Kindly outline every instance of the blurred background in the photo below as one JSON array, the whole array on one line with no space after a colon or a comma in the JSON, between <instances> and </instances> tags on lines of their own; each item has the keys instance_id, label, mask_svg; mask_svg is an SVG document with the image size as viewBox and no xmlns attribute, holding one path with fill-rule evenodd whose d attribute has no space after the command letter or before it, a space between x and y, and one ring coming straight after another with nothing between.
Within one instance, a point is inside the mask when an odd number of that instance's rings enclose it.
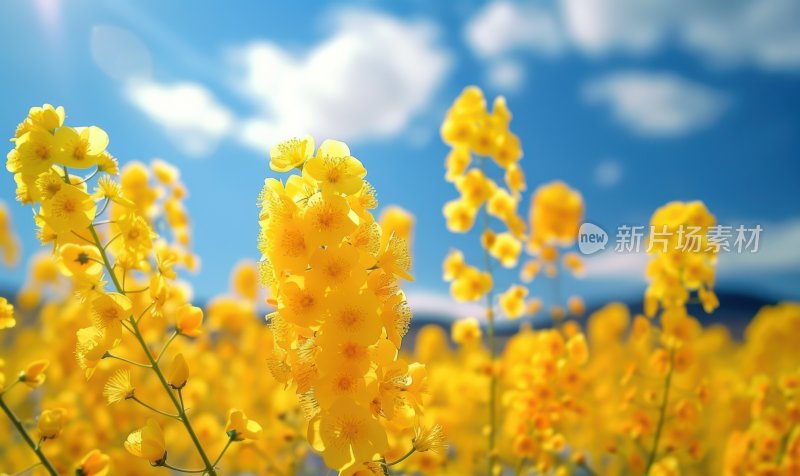
<instances>
[{"instance_id":1,"label":"blurred background","mask_svg":"<svg viewBox=\"0 0 800 476\"><path fill-rule=\"evenodd\" d=\"M720 258L717 289L723 305L715 320L750 317L761 304L800 297L800 213L797 196L800 169L800 3L795 0L572 0L516 2L344 2L296 1L255 5L246 2L17 0L5 2L1 23L0 128L8 138L33 104L64 105L71 125L99 125L111 135L110 150L122 163L162 158L178 166L191 195L186 203L193 221L195 250L202 260L200 272L189 277L198 303L227 289L230 268L240 259L258 259L256 196L268 175L268 148L282 138L305 134L347 141L368 170L383 205L399 205L415 215L414 282L407 288L417 320L441 320L481 313L479 307L453 304L441 279L441 260L453 246L480 257L478 239L447 233L440 207L458 193L443 179L446 148L437 131L449 104L467 84L479 85L491 96L504 94L514 115L511 129L522 138L528 189L522 204L527 215L530 194L538 185L559 178L583 193L587 219L613 236L620 225L647 225L653 210L671 200L703 200L722 225L762 226L758 253L724 253ZM611 300L622 300L640 310L646 254L614 253L613 247L586 258L586 277L563 285L593 308ZM0 183L0 200L5 202L21 242L24 257L14 269L0 269L0 294L12 296L25 280L24 262L40 249L28 210L16 203L10 174ZM548 300L550 285L544 278L533 282L532 295ZM503 289L518 276L502 274L497 289Z\"/></svg>"}]
</instances>

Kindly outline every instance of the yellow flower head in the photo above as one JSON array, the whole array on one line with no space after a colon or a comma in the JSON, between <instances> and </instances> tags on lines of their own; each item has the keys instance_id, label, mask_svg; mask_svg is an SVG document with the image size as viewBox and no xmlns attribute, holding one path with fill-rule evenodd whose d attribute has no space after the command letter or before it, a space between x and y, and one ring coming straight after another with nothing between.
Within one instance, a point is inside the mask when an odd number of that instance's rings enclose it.
<instances>
[{"instance_id":1,"label":"yellow flower head","mask_svg":"<svg viewBox=\"0 0 800 476\"><path fill-rule=\"evenodd\" d=\"M482 335L482 331L479 323L477 319L473 317L468 317L454 322L451 329L451 337L454 342L461 345L474 344L480 341Z\"/></svg>"},{"instance_id":2,"label":"yellow flower head","mask_svg":"<svg viewBox=\"0 0 800 476\"><path fill-rule=\"evenodd\" d=\"M225 430L234 441L253 440L259 440L263 432L262 427L255 421L247 418L246 414L242 411L238 409L231 409L228 413L228 419Z\"/></svg>"},{"instance_id":3,"label":"yellow flower head","mask_svg":"<svg viewBox=\"0 0 800 476\"><path fill-rule=\"evenodd\" d=\"M55 134L54 138L58 153L56 161L61 164L73 168L82 169L92 167L98 163L108 144L109 140L107 133L98 127L91 126L80 129L80 131L71 127L60 127Z\"/></svg>"},{"instance_id":4,"label":"yellow flower head","mask_svg":"<svg viewBox=\"0 0 800 476\"><path fill-rule=\"evenodd\" d=\"M50 363L48 360L38 360L29 364L20 376L20 380L31 388L35 388L42 385L46 378L44 372L48 367Z\"/></svg>"},{"instance_id":5,"label":"yellow flower head","mask_svg":"<svg viewBox=\"0 0 800 476\"><path fill-rule=\"evenodd\" d=\"M306 208L303 213L303 225L306 235L306 239L312 240L321 245L327 245L331 246L338 243L346 236L356 229L356 224L350 214L350 208L346 200L340 196L326 191L316 195L309 200Z\"/></svg>"},{"instance_id":6,"label":"yellow flower head","mask_svg":"<svg viewBox=\"0 0 800 476\"><path fill-rule=\"evenodd\" d=\"M131 299L125 295L118 293L104 293L95 298L92 302L91 315L94 325L100 329L104 329L112 326L119 327L121 321L129 317L132 306Z\"/></svg>"},{"instance_id":7,"label":"yellow flower head","mask_svg":"<svg viewBox=\"0 0 800 476\"><path fill-rule=\"evenodd\" d=\"M492 289L493 283L492 275L486 272L482 272L471 266L467 266L451 284L450 290L453 298L460 302L469 301L476 301L480 299Z\"/></svg>"},{"instance_id":8,"label":"yellow flower head","mask_svg":"<svg viewBox=\"0 0 800 476\"><path fill-rule=\"evenodd\" d=\"M42 202L41 215L45 222L58 234L67 233L73 230L78 231L85 229L90 225L95 216L96 204L86 192L75 186L65 184L49 199Z\"/></svg>"},{"instance_id":9,"label":"yellow flower head","mask_svg":"<svg viewBox=\"0 0 800 476\"><path fill-rule=\"evenodd\" d=\"M569 246L575 241L583 216L584 208L583 199L578 192L570 188L563 182L555 181L538 188L533 197L530 213L531 230L532 234L531 239L534 246L554 245Z\"/></svg>"},{"instance_id":10,"label":"yellow flower head","mask_svg":"<svg viewBox=\"0 0 800 476\"><path fill-rule=\"evenodd\" d=\"M76 476L105 476L109 473L111 458L97 449L93 449L81 459L76 469Z\"/></svg>"},{"instance_id":11,"label":"yellow flower head","mask_svg":"<svg viewBox=\"0 0 800 476\"><path fill-rule=\"evenodd\" d=\"M280 143L270 150L270 167L273 171L280 172L287 172L294 168L300 168L307 160L313 156L315 147L314 139L310 135L300 139L295 138Z\"/></svg>"},{"instance_id":12,"label":"yellow flower head","mask_svg":"<svg viewBox=\"0 0 800 476\"><path fill-rule=\"evenodd\" d=\"M182 353L177 353L174 358L167 372L167 381L172 388L178 390L182 389L187 383L189 376L189 369L185 359Z\"/></svg>"},{"instance_id":13,"label":"yellow flower head","mask_svg":"<svg viewBox=\"0 0 800 476\"><path fill-rule=\"evenodd\" d=\"M0 329L7 329L15 327L16 321L14 315L14 309L13 305L8 302L5 297L0 297Z\"/></svg>"},{"instance_id":14,"label":"yellow flower head","mask_svg":"<svg viewBox=\"0 0 800 476\"><path fill-rule=\"evenodd\" d=\"M415 427L415 436L413 442L414 449L418 452L425 452L429 451L440 454L445 452L447 449L447 445L441 425L437 424L432 425L434 426L428 427L419 426Z\"/></svg>"},{"instance_id":15,"label":"yellow flower head","mask_svg":"<svg viewBox=\"0 0 800 476\"><path fill-rule=\"evenodd\" d=\"M339 399L330 409L323 413L309 424L309 439L317 450L322 452L323 459L328 466L342 471L356 464L371 461L376 454L383 454L388 448L387 436L377 419L372 415L368 408L357 404L350 399Z\"/></svg>"},{"instance_id":16,"label":"yellow flower head","mask_svg":"<svg viewBox=\"0 0 800 476\"><path fill-rule=\"evenodd\" d=\"M162 464L166 458L166 449L163 431L157 421L153 419L148 419L147 423L144 427L129 434L124 444L125 449L134 456L144 459L155 465Z\"/></svg>"},{"instance_id":17,"label":"yellow flower head","mask_svg":"<svg viewBox=\"0 0 800 476\"><path fill-rule=\"evenodd\" d=\"M443 213L447 221L447 227L449 231L456 233L466 233L473 227L478 208L473 205L466 200L462 199L456 199L446 203L443 209Z\"/></svg>"},{"instance_id":18,"label":"yellow flower head","mask_svg":"<svg viewBox=\"0 0 800 476\"><path fill-rule=\"evenodd\" d=\"M132 398L135 393L135 389L131 381L130 371L127 369L119 369L109 378L104 387L103 393L109 405Z\"/></svg>"},{"instance_id":19,"label":"yellow flower head","mask_svg":"<svg viewBox=\"0 0 800 476\"><path fill-rule=\"evenodd\" d=\"M502 266L506 268L512 268L516 266L518 261L519 256L522 250L522 243L514 237L511 233L505 232L496 235L489 249L489 253L494 257L499 260Z\"/></svg>"},{"instance_id":20,"label":"yellow flower head","mask_svg":"<svg viewBox=\"0 0 800 476\"><path fill-rule=\"evenodd\" d=\"M59 247L58 252L58 266L64 276L85 277L95 281L103 272L103 266L100 255L96 246L86 245L80 245L72 243L67 243Z\"/></svg>"},{"instance_id":21,"label":"yellow flower head","mask_svg":"<svg viewBox=\"0 0 800 476\"><path fill-rule=\"evenodd\" d=\"M53 135L48 132L40 130L31 130L20 137L16 139L15 150L8 154L7 168L10 172L24 174L30 176L35 176L49 169L53 164L57 156L58 148L55 142Z\"/></svg>"},{"instance_id":22,"label":"yellow flower head","mask_svg":"<svg viewBox=\"0 0 800 476\"><path fill-rule=\"evenodd\" d=\"M463 252L459 250L451 250L443 262L443 279L448 282L457 278L465 268L466 264L465 264Z\"/></svg>"},{"instance_id":23,"label":"yellow flower head","mask_svg":"<svg viewBox=\"0 0 800 476\"><path fill-rule=\"evenodd\" d=\"M63 427L67 411L61 408L44 410L39 417L37 427L40 433L42 439L54 439L59 435Z\"/></svg>"},{"instance_id":24,"label":"yellow flower head","mask_svg":"<svg viewBox=\"0 0 800 476\"><path fill-rule=\"evenodd\" d=\"M202 333L203 310L198 307L189 304L185 304L177 309L176 328L179 334L191 337L196 337Z\"/></svg>"},{"instance_id":25,"label":"yellow flower head","mask_svg":"<svg viewBox=\"0 0 800 476\"><path fill-rule=\"evenodd\" d=\"M350 155L350 151L347 145L341 142L332 140L327 140L322 143L316 156L308 161L303 169L303 173L316 180L322 190L345 195L357 194L362 188L363 180L366 175L366 170L360 161Z\"/></svg>"},{"instance_id":26,"label":"yellow flower head","mask_svg":"<svg viewBox=\"0 0 800 476\"><path fill-rule=\"evenodd\" d=\"M525 314L526 308L525 298L527 298L528 292L527 288L517 285L513 285L506 291L500 295L499 302L504 314L510 319L516 319Z\"/></svg>"}]
</instances>

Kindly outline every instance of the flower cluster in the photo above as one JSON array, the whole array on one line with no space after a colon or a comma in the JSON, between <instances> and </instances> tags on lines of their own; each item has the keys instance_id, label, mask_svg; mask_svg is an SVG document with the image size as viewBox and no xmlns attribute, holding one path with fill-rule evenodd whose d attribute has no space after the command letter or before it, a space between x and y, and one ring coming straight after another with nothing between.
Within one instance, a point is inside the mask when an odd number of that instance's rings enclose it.
<instances>
[{"instance_id":1,"label":"flower cluster","mask_svg":"<svg viewBox=\"0 0 800 476\"><path fill-rule=\"evenodd\" d=\"M66 278L76 298L75 305L90 317L91 325L76 330L75 356L87 379L92 377L103 360L116 360L129 367L145 369L152 373L175 412L169 412L145 402L137 391L128 368L117 370L106 383L103 393L109 404L129 400L163 417L171 418L182 424L193 443L207 474L216 474L215 464L206 453L187 415L182 393L190 376L187 360L181 352L174 355L168 367L161 362L171 344L178 336L195 337L201 333L202 311L188 303L188 297L176 283L176 266L194 267L195 260L189 249L189 221L182 202L187 192L179 182L177 169L162 161L154 161L151 168L135 162L124 167L118 182L114 177L119 173L117 162L107 151L108 135L96 126L74 128L64 124L64 109L45 105L30 110L28 117L18 126L7 160L7 169L14 174L18 201L33 207L40 242L53 246L54 265L43 264L40 271L33 274L35 287L27 300L29 305L37 304L42 283L57 281L49 270L55 269ZM125 446L129 452L156 465L183 471L167 462L167 452L163 444L159 445L160 426L157 420L150 420L145 428L130 435ZM57 437L64 418L63 412L54 410L40 418L39 429L44 440ZM227 430L229 441L259 437L251 428L230 424ZM161 351L154 355L148 343L150 339L163 342ZM159 238L154 231L156 227L164 229L171 238ZM34 377L27 375L19 380L30 385ZM174 329L167 338L167 321ZM74 175L75 171L89 171L85 176ZM137 354L144 354L145 362L138 361ZM126 331L133 339L123 339Z\"/></svg>"},{"instance_id":2,"label":"flower cluster","mask_svg":"<svg viewBox=\"0 0 800 476\"><path fill-rule=\"evenodd\" d=\"M684 306L690 298L690 292L695 291L706 312L711 313L719 304L713 289L714 283L714 266L717 260L718 249L709 245L708 228L713 226L716 222L715 218L700 201L686 202L671 202L656 210L651 219L651 226L654 231L650 239L652 257L647 269L647 275L650 280L645 296L645 311L648 316L653 316L659 308L670 309ZM698 245L684 246L685 242L691 240ZM691 234L684 230L695 230Z\"/></svg>"},{"instance_id":3,"label":"flower cluster","mask_svg":"<svg viewBox=\"0 0 800 476\"><path fill-rule=\"evenodd\" d=\"M407 242L402 236L406 221L388 217L386 228L376 222L371 212L378 204L374 188L365 179L366 169L344 143L326 139L316 151L311 137L286 141L272 149L270 165L274 171L302 170L284 182L268 178L259 200L261 207L259 248L262 254L260 272L276 310L267 316L274 338L269 364L274 378L292 386L309 421L308 440L328 466L348 475L358 471L383 473L382 468L394 464L385 460L389 447L387 428L413 428L421 413L426 376L425 366L398 359L398 350L409 327L411 311L397 280L410 280L411 262Z\"/></svg>"}]
</instances>

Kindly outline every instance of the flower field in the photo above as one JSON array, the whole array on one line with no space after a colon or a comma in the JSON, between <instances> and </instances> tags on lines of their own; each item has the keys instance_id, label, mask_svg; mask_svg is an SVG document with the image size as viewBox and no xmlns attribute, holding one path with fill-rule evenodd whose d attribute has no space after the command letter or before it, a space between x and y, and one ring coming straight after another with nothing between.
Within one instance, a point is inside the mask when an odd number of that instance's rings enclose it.
<instances>
[{"instance_id":1,"label":"flower field","mask_svg":"<svg viewBox=\"0 0 800 476\"><path fill-rule=\"evenodd\" d=\"M440 138L449 148L440 187L452 189L454 198L441 204L441 226L479 244L480 254L453 248L439 260L452 303L474 303L482 312L446 323L417 325L405 288L414 278L415 217L403 209L380 205L368 171L380 159L362 156L341 140L295 136L271 147L262 190L241 206L258 224L258 261L243 259L230 270L230 285L205 302L196 301L185 276L198 270L202 258L193 251L194 232L181 170L165 161L120 161L103 125L73 124L61 106L35 106L4 132L11 137L2 187L15 188L17 202L0 205L0 250L8 267L19 258L17 228L34 228L42 249L25 265L25 286L0 301L0 473L85 476L162 474L355 475L799 475L800 459L800 302L767 305L753 315L740 339L723 324L702 324L721 304L715 292L718 262L726 259L712 233L718 224L713 211L700 201L669 201L651 212L650 225L669 237L650 249L639 275L647 285L640 309L609 301L591 312L563 276L583 276L588 259L577 250L588 204L578 189L562 181L535 183L524 176L524 139L514 133L513 104L468 86L452 103L441 121ZM555 283L546 304L530 287L535 280ZM26 207L31 220L10 220L11 207ZM514 273L514 284L499 286L498 272ZM694 246L686 246L685 229L694 229ZM500 325L514 328L513 335L500 335Z\"/></svg>"}]
</instances>

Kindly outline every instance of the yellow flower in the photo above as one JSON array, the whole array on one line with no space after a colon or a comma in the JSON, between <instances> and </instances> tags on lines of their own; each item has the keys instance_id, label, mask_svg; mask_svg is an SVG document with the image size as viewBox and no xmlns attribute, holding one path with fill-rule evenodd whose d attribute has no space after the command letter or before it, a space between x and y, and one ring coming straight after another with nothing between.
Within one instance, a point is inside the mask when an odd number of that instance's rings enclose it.
<instances>
[{"instance_id":1,"label":"yellow flower","mask_svg":"<svg viewBox=\"0 0 800 476\"><path fill-rule=\"evenodd\" d=\"M538 187L534 195L530 212L530 219L532 234L531 239L533 244L537 246L550 245L570 246L576 238L583 216L584 208L583 199L579 193L560 181L555 181Z\"/></svg>"},{"instance_id":2,"label":"yellow flower","mask_svg":"<svg viewBox=\"0 0 800 476\"><path fill-rule=\"evenodd\" d=\"M111 458L97 449L93 449L82 458L75 471L77 476L105 476L109 473Z\"/></svg>"},{"instance_id":3,"label":"yellow flower","mask_svg":"<svg viewBox=\"0 0 800 476\"><path fill-rule=\"evenodd\" d=\"M273 171L280 172L286 172L294 168L300 168L314 154L315 144L313 137L307 136L302 139L295 138L280 143L270 150L270 167Z\"/></svg>"},{"instance_id":4,"label":"yellow flower","mask_svg":"<svg viewBox=\"0 0 800 476\"><path fill-rule=\"evenodd\" d=\"M520 254L522 250L522 244L511 233L503 232L504 233L497 234L489 249L489 253L494 257L499 260L502 266L506 268L512 268L516 266Z\"/></svg>"},{"instance_id":5,"label":"yellow flower","mask_svg":"<svg viewBox=\"0 0 800 476\"><path fill-rule=\"evenodd\" d=\"M87 228L95 217L96 204L86 192L75 186L65 184L49 199L43 202L41 208L41 215L45 222L58 234L67 233L73 230L78 231Z\"/></svg>"},{"instance_id":6,"label":"yellow flower","mask_svg":"<svg viewBox=\"0 0 800 476\"><path fill-rule=\"evenodd\" d=\"M347 145L341 142L332 140L327 140L322 143L316 156L306 162L302 172L318 182L321 190L346 195L356 194L362 189L363 180L366 175L366 170L360 161L350 155L350 151Z\"/></svg>"},{"instance_id":7,"label":"yellow flower","mask_svg":"<svg viewBox=\"0 0 800 476\"><path fill-rule=\"evenodd\" d=\"M311 269L307 274L306 287L310 289L317 289L323 291L328 287L333 289L349 285L357 285L363 283L366 278L366 271L360 267L358 251L351 244L343 243L336 246L331 246L315 251L311 257L309 263Z\"/></svg>"},{"instance_id":8,"label":"yellow flower","mask_svg":"<svg viewBox=\"0 0 800 476\"><path fill-rule=\"evenodd\" d=\"M41 435L41 438L45 440L56 438L60 433L63 427L67 411L62 408L52 409L44 410L39 417L37 427Z\"/></svg>"},{"instance_id":9,"label":"yellow flower","mask_svg":"<svg viewBox=\"0 0 800 476\"><path fill-rule=\"evenodd\" d=\"M350 289L342 289L328 296L329 313L321 328L323 334L328 334L331 338L339 340L350 338L357 342L369 345L375 343L380 336L382 323L378 315L380 304L372 292L368 290L360 292Z\"/></svg>"},{"instance_id":10,"label":"yellow flower","mask_svg":"<svg viewBox=\"0 0 800 476\"><path fill-rule=\"evenodd\" d=\"M16 148L8 156L7 168L10 172L17 173L21 173L30 176L35 176L49 169L54 162L57 155L57 147L53 135L48 132L40 130L30 130L16 140Z\"/></svg>"},{"instance_id":11,"label":"yellow flower","mask_svg":"<svg viewBox=\"0 0 800 476\"><path fill-rule=\"evenodd\" d=\"M389 239L385 249L379 258L377 264L385 272L409 281L414 281L410 273L411 269L411 255L408 246L408 242L404 239L392 234Z\"/></svg>"},{"instance_id":12,"label":"yellow flower","mask_svg":"<svg viewBox=\"0 0 800 476\"><path fill-rule=\"evenodd\" d=\"M482 271L468 265L451 284L450 290L453 297L458 301L476 301L482 298L493 287L493 280L491 274Z\"/></svg>"},{"instance_id":13,"label":"yellow flower","mask_svg":"<svg viewBox=\"0 0 800 476\"><path fill-rule=\"evenodd\" d=\"M5 297L0 297L0 329L7 329L15 327L16 321L14 315L14 309L13 305L8 302Z\"/></svg>"},{"instance_id":14,"label":"yellow flower","mask_svg":"<svg viewBox=\"0 0 800 476\"><path fill-rule=\"evenodd\" d=\"M333 245L338 243L356 228L356 224L350 216L350 208L346 200L338 195L326 192L322 192L309 199L307 206L303 212L303 225L306 231L306 239L312 240L320 245Z\"/></svg>"},{"instance_id":15,"label":"yellow flower","mask_svg":"<svg viewBox=\"0 0 800 476\"><path fill-rule=\"evenodd\" d=\"M176 328L177 332L185 336L194 337L198 336L202 333L203 311L198 307L188 304L184 304L178 308L176 320L177 321Z\"/></svg>"},{"instance_id":16,"label":"yellow flower","mask_svg":"<svg viewBox=\"0 0 800 476\"><path fill-rule=\"evenodd\" d=\"M96 200L100 200L107 199L124 207L131 209L135 208L135 204L124 196L120 184L108 176L101 176L98 180L93 197Z\"/></svg>"},{"instance_id":17,"label":"yellow flower","mask_svg":"<svg viewBox=\"0 0 800 476\"><path fill-rule=\"evenodd\" d=\"M583 333L578 333L569 338L566 345L571 361L577 365L584 365L589 360L589 350Z\"/></svg>"},{"instance_id":18,"label":"yellow flower","mask_svg":"<svg viewBox=\"0 0 800 476\"><path fill-rule=\"evenodd\" d=\"M321 286L312 286L304 284L310 280L294 279L284 283L281 288L281 291L278 297L278 311L281 317L287 322L305 327L309 327L316 324L321 320L324 310L324 294L325 288Z\"/></svg>"},{"instance_id":19,"label":"yellow flower","mask_svg":"<svg viewBox=\"0 0 800 476\"><path fill-rule=\"evenodd\" d=\"M167 381L172 388L178 390L182 389L186 384L189 377L189 369L185 359L182 353L177 353L174 358L167 372Z\"/></svg>"},{"instance_id":20,"label":"yellow flower","mask_svg":"<svg viewBox=\"0 0 800 476\"><path fill-rule=\"evenodd\" d=\"M35 388L43 384L46 378L44 372L48 367L50 363L48 360L38 360L29 364L20 377L20 381L32 388Z\"/></svg>"},{"instance_id":21,"label":"yellow flower","mask_svg":"<svg viewBox=\"0 0 800 476\"><path fill-rule=\"evenodd\" d=\"M359 405L348 399L339 399L331 408L309 423L309 439L317 450L322 452L323 459L328 466L342 471L353 465L367 461L372 461L376 454L384 454L388 447L388 442L386 433L378 421L366 407Z\"/></svg>"},{"instance_id":22,"label":"yellow flower","mask_svg":"<svg viewBox=\"0 0 800 476\"><path fill-rule=\"evenodd\" d=\"M443 262L443 280L448 281L448 282L456 279L465 268L464 254L459 250L451 250Z\"/></svg>"},{"instance_id":23,"label":"yellow flower","mask_svg":"<svg viewBox=\"0 0 800 476\"><path fill-rule=\"evenodd\" d=\"M253 301L257 299L259 291L258 288L258 271L256 265L251 261L242 261L236 265L231 276L231 287L235 293L246 299Z\"/></svg>"},{"instance_id":24,"label":"yellow flower","mask_svg":"<svg viewBox=\"0 0 800 476\"><path fill-rule=\"evenodd\" d=\"M146 219L136 213L130 212L116 222L116 224L121 234L121 245L123 249L134 255L142 255L150 251L153 246L153 241L157 236L152 230Z\"/></svg>"},{"instance_id":25,"label":"yellow flower","mask_svg":"<svg viewBox=\"0 0 800 476\"><path fill-rule=\"evenodd\" d=\"M54 137L55 143L58 149L57 162L66 166L79 169L88 168L98 163L108 144L109 140L107 133L98 127L91 126L83 128L79 131L71 127L62 127L57 130Z\"/></svg>"},{"instance_id":26,"label":"yellow flower","mask_svg":"<svg viewBox=\"0 0 800 476\"><path fill-rule=\"evenodd\" d=\"M414 222L414 216L406 210L397 206L389 206L384 208L380 216L379 222L382 230L382 235L384 241L381 245L385 246L389 237L393 235L409 242L411 241Z\"/></svg>"},{"instance_id":27,"label":"yellow flower","mask_svg":"<svg viewBox=\"0 0 800 476\"><path fill-rule=\"evenodd\" d=\"M124 444L125 449L136 457L142 458L154 465L162 465L166 458L166 449L164 437L161 427L155 419L148 419L147 423L144 427L129 434Z\"/></svg>"},{"instance_id":28,"label":"yellow flower","mask_svg":"<svg viewBox=\"0 0 800 476\"><path fill-rule=\"evenodd\" d=\"M474 168L456 180L456 187L461 194L462 198L474 207L478 207L490 199L496 190L497 186L491 179L487 178L480 169Z\"/></svg>"},{"instance_id":29,"label":"yellow flower","mask_svg":"<svg viewBox=\"0 0 800 476\"><path fill-rule=\"evenodd\" d=\"M447 445L441 425L436 424L428 428L421 426L415 427L415 436L413 442L413 448L418 452L425 452L430 451L436 453L442 453L446 451Z\"/></svg>"},{"instance_id":30,"label":"yellow flower","mask_svg":"<svg viewBox=\"0 0 800 476\"><path fill-rule=\"evenodd\" d=\"M60 271L66 276L85 277L95 281L103 272L103 266L100 255L96 246L86 245L80 245L72 243L67 243L59 247L58 252L58 263Z\"/></svg>"},{"instance_id":31,"label":"yellow flower","mask_svg":"<svg viewBox=\"0 0 800 476\"><path fill-rule=\"evenodd\" d=\"M22 133L28 130L42 130L50 132L62 126L65 118L65 112L63 107L54 108L51 104L45 104L40 107L31 107L25 120L19 127L17 131L17 137Z\"/></svg>"},{"instance_id":32,"label":"yellow flower","mask_svg":"<svg viewBox=\"0 0 800 476\"><path fill-rule=\"evenodd\" d=\"M446 203L443 209L443 213L447 221L447 226L448 230L454 233L466 233L473 227L477 212L477 208L464 199L456 199Z\"/></svg>"},{"instance_id":33,"label":"yellow flower","mask_svg":"<svg viewBox=\"0 0 800 476\"><path fill-rule=\"evenodd\" d=\"M158 181L166 185L172 185L179 181L180 176L180 172L178 168L161 159L155 159L151 162L151 166L154 175Z\"/></svg>"},{"instance_id":34,"label":"yellow flower","mask_svg":"<svg viewBox=\"0 0 800 476\"><path fill-rule=\"evenodd\" d=\"M494 151L492 157L497 164L504 169L516 164L522 157L523 153L521 146L521 142L517 136L509 131L506 131L497 137Z\"/></svg>"},{"instance_id":35,"label":"yellow flower","mask_svg":"<svg viewBox=\"0 0 800 476\"><path fill-rule=\"evenodd\" d=\"M127 319L130 315L132 304L131 299L125 295L118 293L106 293L100 295L92 301L91 311L91 315L94 325L100 329L104 329L111 326L119 327L122 320Z\"/></svg>"},{"instance_id":36,"label":"yellow flower","mask_svg":"<svg viewBox=\"0 0 800 476\"><path fill-rule=\"evenodd\" d=\"M246 414L242 411L237 409L231 409L228 413L228 419L225 430L234 441L253 440L259 440L263 434L262 427L255 421L247 418Z\"/></svg>"},{"instance_id":37,"label":"yellow flower","mask_svg":"<svg viewBox=\"0 0 800 476\"><path fill-rule=\"evenodd\" d=\"M128 399L133 398L136 389L132 386L130 371L127 369L119 369L110 377L104 386L103 393L109 405Z\"/></svg>"},{"instance_id":38,"label":"yellow flower","mask_svg":"<svg viewBox=\"0 0 800 476\"><path fill-rule=\"evenodd\" d=\"M80 368L84 369L86 378L89 379L93 374L96 366L103 357L107 350L117 345L120 338L121 330L121 326L111 326L101 330L96 327L93 326L80 329L76 332L77 340L75 354Z\"/></svg>"},{"instance_id":39,"label":"yellow flower","mask_svg":"<svg viewBox=\"0 0 800 476\"><path fill-rule=\"evenodd\" d=\"M447 170L445 178L448 182L455 182L458 178L462 176L471 162L472 159L468 148L464 147L454 147L448 155L446 159L446 170Z\"/></svg>"},{"instance_id":40,"label":"yellow flower","mask_svg":"<svg viewBox=\"0 0 800 476\"><path fill-rule=\"evenodd\" d=\"M472 344L479 342L482 336L482 331L479 323L477 319L473 317L468 317L454 322L451 329L451 337L454 342L461 345Z\"/></svg>"},{"instance_id":41,"label":"yellow flower","mask_svg":"<svg viewBox=\"0 0 800 476\"><path fill-rule=\"evenodd\" d=\"M516 319L525 314L526 308L525 300L528 294L527 288L517 285L512 285L507 291L500 295L499 302L501 308L506 316L510 319Z\"/></svg>"},{"instance_id":42,"label":"yellow flower","mask_svg":"<svg viewBox=\"0 0 800 476\"><path fill-rule=\"evenodd\" d=\"M571 296L567 302L567 308L570 315L576 316L580 316L584 314L586 309L584 302L579 296Z\"/></svg>"}]
</instances>

